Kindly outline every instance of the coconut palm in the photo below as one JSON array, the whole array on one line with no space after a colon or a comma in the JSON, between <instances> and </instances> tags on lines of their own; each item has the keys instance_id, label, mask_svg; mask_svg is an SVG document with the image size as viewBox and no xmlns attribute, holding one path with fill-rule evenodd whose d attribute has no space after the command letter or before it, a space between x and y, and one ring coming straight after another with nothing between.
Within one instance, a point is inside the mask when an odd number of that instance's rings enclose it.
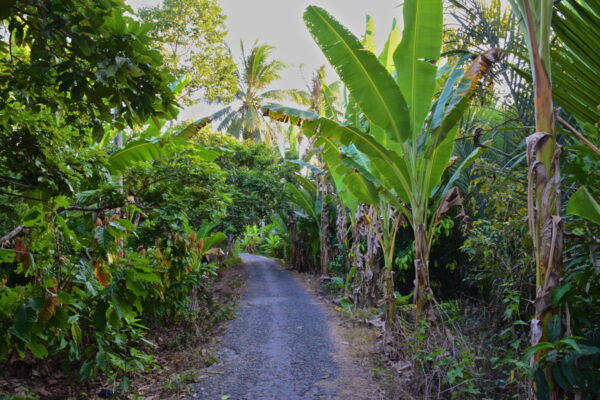
<instances>
[{"instance_id":1,"label":"coconut palm","mask_svg":"<svg viewBox=\"0 0 600 400\"><path fill-rule=\"evenodd\" d=\"M267 90L272 83L281 78L280 73L287 67L284 63L271 57L274 47L267 45L258 45L256 41L247 54L242 41L241 45L242 57L242 63L238 71L238 89L233 103L208 117L215 121L220 121L218 129L226 132L239 139L252 139L273 144L276 140L276 129L264 119L260 111L261 106L270 101L289 97L289 90Z\"/></svg>"}]
</instances>

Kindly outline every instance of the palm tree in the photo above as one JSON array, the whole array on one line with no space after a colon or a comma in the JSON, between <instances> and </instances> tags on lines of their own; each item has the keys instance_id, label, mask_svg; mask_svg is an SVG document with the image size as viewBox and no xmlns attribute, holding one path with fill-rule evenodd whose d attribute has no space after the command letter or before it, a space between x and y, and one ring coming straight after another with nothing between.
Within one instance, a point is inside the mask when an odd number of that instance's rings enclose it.
<instances>
[{"instance_id":1,"label":"palm tree","mask_svg":"<svg viewBox=\"0 0 600 400\"><path fill-rule=\"evenodd\" d=\"M259 109L270 100L275 100L288 97L290 91L282 90L266 90L270 84L281 78L280 74L286 67L286 63L270 58L274 47L267 45L258 45L256 41L247 55L242 41L241 45L242 57L242 64L238 71L238 91L232 104L216 112L208 118L220 122L218 129L224 131L239 139L252 139L272 144L276 142L277 133L274 127L266 121Z\"/></svg>"}]
</instances>

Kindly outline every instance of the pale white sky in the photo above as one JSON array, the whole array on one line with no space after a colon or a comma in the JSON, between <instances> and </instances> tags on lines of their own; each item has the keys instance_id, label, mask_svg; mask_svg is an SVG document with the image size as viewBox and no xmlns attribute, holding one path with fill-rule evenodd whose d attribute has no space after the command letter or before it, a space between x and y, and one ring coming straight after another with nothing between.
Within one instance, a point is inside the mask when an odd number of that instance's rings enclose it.
<instances>
[{"instance_id":1,"label":"pale white sky","mask_svg":"<svg viewBox=\"0 0 600 400\"><path fill-rule=\"evenodd\" d=\"M365 19L367 14L373 17L377 30L377 38L380 48L385 41L394 17L401 22L401 0L217 0L227 17L228 34L227 40L237 63L240 58L240 40L244 41L246 48L250 47L254 41L275 46L274 57L283 61L290 66L273 88L277 89L292 88L304 89L313 72L322 65L327 65L326 60L305 27L301 16L308 5L317 5L323 7L360 38L365 31ZM220 107L203 104L198 104L183 111L179 117L183 119L198 118L209 114ZM134 8L157 5L161 0L126 0ZM329 76L334 79L333 70L329 68ZM302 74L299 68L302 64Z\"/></svg>"}]
</instances>

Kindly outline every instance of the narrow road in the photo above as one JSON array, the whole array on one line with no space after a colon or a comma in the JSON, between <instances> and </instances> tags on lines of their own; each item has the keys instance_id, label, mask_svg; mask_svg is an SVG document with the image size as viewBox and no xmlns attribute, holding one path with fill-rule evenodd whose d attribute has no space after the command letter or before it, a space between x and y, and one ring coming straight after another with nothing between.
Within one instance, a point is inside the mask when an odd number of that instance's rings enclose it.
<instances>
[{"instance_id":1,"label":"narrow road","mask_svg":"<svg viewBox=\"0 0 600 400\"><path fill-rule=\"evenodd\" d=\"M264 257L245 255L243 258L247 273L246 284L238 309L236 319L232 321L224 338L219 356L220 361L203 372L206 376L196 385L194 399L219 400L226 398L230 400L283 400L336 399L335 386L330 383L339 375L340 369L333 359L334 348L327 326L326 314L304 290L299 286L290 273L284 270L273 261Z\"/></svg>"}]
</instances>

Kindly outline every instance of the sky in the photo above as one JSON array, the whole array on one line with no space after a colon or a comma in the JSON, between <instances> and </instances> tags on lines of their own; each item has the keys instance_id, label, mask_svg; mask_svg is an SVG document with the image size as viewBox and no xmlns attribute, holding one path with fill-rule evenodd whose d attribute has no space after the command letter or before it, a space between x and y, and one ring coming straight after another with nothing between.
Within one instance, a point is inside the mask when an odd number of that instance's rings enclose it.
<instances>
[{"instance_id":1,"label":"sky","mask_svg":"<svg viewBox=\"0 0 600 400\"><path fill-rule=\"evenodd\" d=\"M261 44L276 46L272 56L286 63L289 67L282 75L282 79L273 85L272 89L285 89L289 88L304 89L314 72L322 65L329 65L305 27L302 17L303 12L308 5L316 5L324 8L355 34L360 37L364 34L366 15L370 15L374 20L377 31L377 41L381 49L391 28L393 19L401 20L401 10L398 6L402 0L217 0L227 17L226 23L228 31L227 40L236 62L240 62L240 39L248 49L256 40ZM219 106L203 104L198 104L182 111L180 119L196 119L214 112ZM125 0L134 8L157 5L160 0ZM332 69L328 67L328 75L332 80L335 76Z\"/></svg>"}]
</instances>

